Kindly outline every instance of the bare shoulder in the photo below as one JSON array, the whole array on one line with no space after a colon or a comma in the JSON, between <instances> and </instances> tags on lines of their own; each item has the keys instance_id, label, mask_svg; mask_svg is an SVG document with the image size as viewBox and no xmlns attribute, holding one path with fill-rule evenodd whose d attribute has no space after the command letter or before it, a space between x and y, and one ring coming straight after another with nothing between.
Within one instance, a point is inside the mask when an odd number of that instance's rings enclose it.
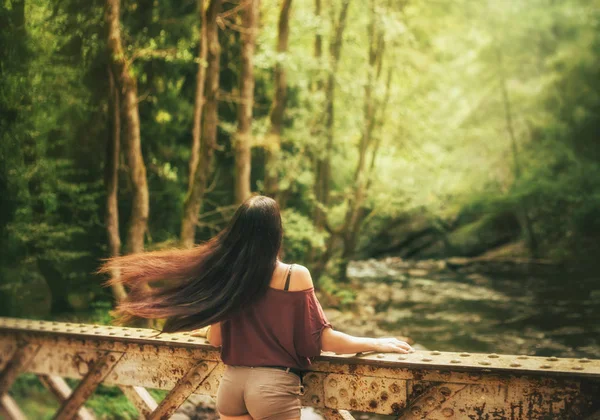
<instances>
[{"instance_id":1,"label":"bare shoulder","mask_svg":"<svg viewBox=\"0 0 600 420\"><path fill-rule=\"evenodd\" d=\"M311 275L309 270L305 266L298 264L293 264L290 285L290 291L299 291L309 289L313 287L313 283Z\"/></svg>"}]
</instances>

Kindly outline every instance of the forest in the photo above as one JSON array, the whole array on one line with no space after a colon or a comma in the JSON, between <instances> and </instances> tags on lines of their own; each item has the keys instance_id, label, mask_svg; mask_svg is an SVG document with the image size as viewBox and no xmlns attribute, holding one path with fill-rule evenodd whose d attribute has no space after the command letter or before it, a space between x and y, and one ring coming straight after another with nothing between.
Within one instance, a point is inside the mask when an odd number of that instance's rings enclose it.
<instances>
[{"instance_id":1,"label":"forest","mask_svg":"<svg viewBox=\"0 0 600 420\"><path fill-rule=\"evenodd\" d=\"M176 247L191 247L212 237L224 227L240 202L255 193L278 199L285 227L283 260L308 266L330 320L342 330L357 334L408 336L429 349L599 358L600 288L597 277L600 245L600 0L1 0L0 13L0 316L106 324L113 322L110 309L129 292L123 287L104 288L105 277L95 274L102 260L110 256ZM22 375L10 392L31 418L50 418L55 401L32 375ZM516 277L495 273L447 271L452 262L483 259L505 265L510 261L550 268L549 274ZM138 418L135 409L117 389L102 387L87 404L100 418ZM577 267L580 274L564 274L554 268Z\"/></svg>"},{"instance_id":2,"label":"forest","mask_svg":"<svg viewBox=\"0 0 600 420\"><path fill-rule=\"evenodd\" d=\"M238 204L253 193L270 195L280 202L285 228L284 259L307 265L320 289L343 298L350 261L391 255L409 259L431 259L479 255L495 249L502 255L575 264L593 264L600 252L600 143L597 136L600 117L600 3L595 0L476 1L472 0L85 0L3 0L0 15L0 314L40 317L81 312L100 316L127 293L123 288L103 289L104 278L94 274L103 257L170 247L190 247L215 235L227 222Z\"/></svg>"}]
</instances>

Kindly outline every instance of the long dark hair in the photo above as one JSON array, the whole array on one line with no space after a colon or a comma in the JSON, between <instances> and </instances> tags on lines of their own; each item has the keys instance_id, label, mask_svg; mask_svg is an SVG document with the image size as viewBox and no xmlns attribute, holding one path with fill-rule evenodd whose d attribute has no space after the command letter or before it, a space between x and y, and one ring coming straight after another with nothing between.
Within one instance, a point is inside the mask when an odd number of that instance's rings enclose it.
<instances>
[{"instance_id":1,"label":"long dark hair","mask_svg":"<svg viewBox=\"0 0 600 420\"><path fill-rule=\"evenodd\" d=\"M283 231L279 207L276 201L268 197L257 195L251 197L241 204L226 228L206 242L189 249L174 249L141 253L107 259L97 272L107 274L118 272L120 276L111 278L105 285L120 283L130 287L128 297L117 305L116 312L122 321L132 317L151 318L167 318L162 331L169 332L192 330L226 319L228 315L261 297L268 289L281 247ZM139 287L152 282L159 282L158 286L149 288Z\"/></svg>"}]
</instances>

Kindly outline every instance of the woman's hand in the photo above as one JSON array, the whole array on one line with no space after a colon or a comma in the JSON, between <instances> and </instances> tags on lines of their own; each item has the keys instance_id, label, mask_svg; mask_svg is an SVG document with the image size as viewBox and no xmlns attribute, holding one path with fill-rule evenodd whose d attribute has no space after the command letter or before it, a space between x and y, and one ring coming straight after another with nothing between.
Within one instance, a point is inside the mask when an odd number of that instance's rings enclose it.
<instances>
[{"instance_id":1,"label":"woman's hand","mask_svg":"<svg viewBox=\"0 0 600 420\"><path fill-rule=\"evenodd\" d=\"M392 337L388 337L384 338L377 338L373 340L375 340L374 351L379 352L386 352L409 353L415 351L409 344L405 342Z\"/></svg>"}]
</instances>

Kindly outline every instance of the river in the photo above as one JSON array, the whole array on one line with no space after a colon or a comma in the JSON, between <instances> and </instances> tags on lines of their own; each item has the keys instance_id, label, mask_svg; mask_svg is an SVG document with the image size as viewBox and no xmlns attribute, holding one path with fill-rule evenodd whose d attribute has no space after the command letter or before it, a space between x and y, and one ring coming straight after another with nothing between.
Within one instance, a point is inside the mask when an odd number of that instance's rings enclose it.
<instances>
[{"instance_id":1,"label":"river","mask_svg":"<svg viewBox=\"0 0 600 420\"><path fill-rule=\"evenodd\" d=\"M557 270L542 274L506 272L490 273L457 271L432 262L414 266L393 257L382 260L357 261L350 264L348 273L356 289L356 307L354 311L325 310L331 322L341 330L360 335L400 335L410 337L419 345L431 350L449 351L488 352L544 356L600 358L600 276L589 273Z\"/></svg>"}]
</instances>

